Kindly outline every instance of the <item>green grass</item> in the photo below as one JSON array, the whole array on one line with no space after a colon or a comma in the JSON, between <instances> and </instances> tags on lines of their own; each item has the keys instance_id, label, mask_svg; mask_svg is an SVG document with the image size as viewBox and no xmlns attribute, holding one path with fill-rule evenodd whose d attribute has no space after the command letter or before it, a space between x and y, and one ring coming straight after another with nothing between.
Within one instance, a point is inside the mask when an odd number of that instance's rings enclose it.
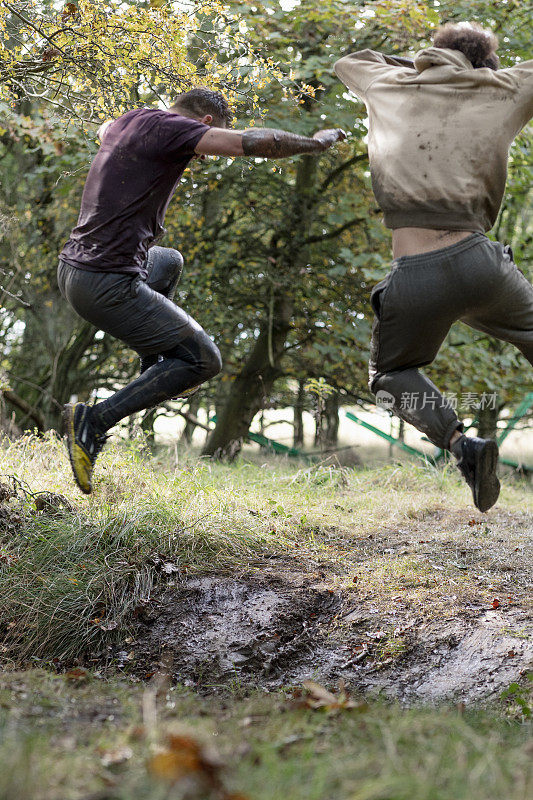
<instances>
[{"instance_id":1,"label":"green grass","mask_svg":"<svg viewBox=\"0 0 533 800\"><path fill-rule=\"evenodd\" d=\"M231 575L261 574L274 552L282 558L274 562L309 576L320 562L326 586L385 612L396 602L419 619L462 612L466 600L490 609L494 595L527 606L525 533L532 499L528 483L506 477L498 507L483 517L473 510L469 493L451 466L436 469L419 462L391 463L375 469L335 469L325 464L312 466L268 458L226 465L199 461L190 453L176 458L164 450L152 457L140 441L107 447L97 465L95 495L86 498L76 491L62 444L55 439L29 436L0 448L0 482L16 487L17 495L0 503L0 657L5 671L0 676L0 800L362 800L525 800L533 794L531 709L533 697L526 683L489 708L406 708L372 699L364 706L334 714L294 705L290 691L245 695L241 688L204 698L180 686L147 687L104 667L107 647L126 640L137 609L180 574L219 572ZM203 769L172 785L153 775L149 764L173 731L180 731L206 753L214 746L225 766L217 789ZM16 665L87 663L98 654L98 672L6 671ZM380 660L400 658L406 646L401 634L385 626L386 635L375 647ZM47 491L66 498L57 508L46 502Z\"/></svg>"},{"instance_id":2,"label":"green grass","mask_svg":"<svg viewBox=\"0 0 533 800\"><path fill-rule=\"evenodd\" d=\"M7 650L5 655L19 665L28 659L61 660L79 659L124 639L139 607L177 571L184 575L193 572L262 572L263 557L274 552L297 560L304 572L309 555L337 566L330 580L332 588L353 588L353 567L349 564L355 545L373 533L397 535L398 528L429 525L436 513L466 515L453 531L439 524L420 535L425 539L453 539L453 547L483 536L494 547L513 534L505 519L493 527L490 514L485 517L489 534L465 524L474 513L468 491L451 465L438 469L422 463L391 463L376 469L337 469L328 465L304 465L268 458L263 464L242 460L227 466L184 456L178 465L168 450L152 458L141 440L110 445L97 462L95 493L87 499L74 486L63 444L53 436L42 439L31 435L1 447L0 481L17 486L17 496L2 504L0 518L0 635ZM411 554L392 556L370 551L359 569L361 587L387 605L399 590L427 609L445 592L480 592L472 578L452 565L439 572L421 557L415 544ZM497 511L528 510L531 494L524 482L505 480ZM39 492L54 492L69 498L70 507L36 509L35 500Z\"/></svg>"},{"instance_id":3,"label":"green grass","mask_svg":"<svg viewBox=\"0 0 533 800\"><path fill-rule=\"evenodd\" d=\"M86 501L77 495L57 466L65 458L61 444L52 438L44 441L33 438L15 443L4 453L0 475L15 475L17 496L5 504L0 524L0 622L21 659L32 657L67 659L81 656L124 634L136 608L150 598L153 586L165 580L165 563L178 570L221 569L243 563L270 545L269 532L250 515L245 517L235 499L208 480L210 465L203 464L168 474L154 472L152 462L134 447L110 448L99 465L108 475L100 481L98 494ZM75 506L36 511L35 494L45 489L71 496Z\"/></svg>"},{"instance_id":4,"label":"green grass","mask_svg":"<svg viewBox=\"0 0 533 800\"><path fill-rule=\"evenodd\" d=\"M161 687L158 692L127 681L99 681L87 676L79 680L35 671L3 675L0 679L0 796L5 800L79 800L90 797L123 800L218 800L236 796L256 800L459 800L527 800L533 790L533 727L506 713L503 703L488 710L447 708L431 709L405 709L378 701L336 714L295 707L289 692L203 698L179 687ZM151 776L146 768L152 755L164 746L168 732L178 732L208 749L214 748L225 767L221 775L225 794L202 786L201 775L189 775L189 795L181 781L172 786Z\"/></svg>"}]
</instances>

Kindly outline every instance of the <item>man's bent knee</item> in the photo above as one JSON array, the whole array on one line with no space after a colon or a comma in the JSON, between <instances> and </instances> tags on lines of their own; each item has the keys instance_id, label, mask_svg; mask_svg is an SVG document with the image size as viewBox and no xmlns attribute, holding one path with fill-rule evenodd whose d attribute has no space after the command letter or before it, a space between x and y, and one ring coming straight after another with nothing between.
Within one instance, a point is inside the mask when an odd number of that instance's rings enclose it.
<instances>
[{"instance_id":1,"label":"man's bent knee","mask_svg":"<svg viewBox=\"0 0 533 800\"><path fill-rule=\"evenodd\" d=\"M222 360L220 352L217 346L202 329L198 325L198 331L195 335L185 339L173 349L163 353L165 358L177 359L187 362L196 372L199 382L204 382L210 379L219 373L222 368Z\"/></svg>"},{"instance_id":2,"label":"man's bent knee","mask_svg":"<svg viewBox=\"0 0 533 800\"><path fill-rule=\"evenodd\" d=\"M148 285L156 291L163 293L169 288L176 284L180 277L183 269L184 261L182 254L177 249L154 246L148 252L147 260L148 278Z\"/></svg>"},{"instance_id":3,"label":"man's bent knee","mask_svg":"<svg viewBox=\"0 0 533 800\"><path fill-rule=\"evenodd\" d=\"M222 358L218 347L211 341L211 346L207 352L203 354L203 359L202 359L205 376L204 380L208 380L216 376L222 369Z\"/></svg>"}]
</instances>

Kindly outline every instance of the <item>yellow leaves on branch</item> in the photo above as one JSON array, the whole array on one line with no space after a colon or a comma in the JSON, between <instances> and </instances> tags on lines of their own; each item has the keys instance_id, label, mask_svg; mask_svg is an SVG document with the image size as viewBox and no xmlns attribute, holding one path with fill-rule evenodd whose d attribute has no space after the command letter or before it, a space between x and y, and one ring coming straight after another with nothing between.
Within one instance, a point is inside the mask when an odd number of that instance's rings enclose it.
<instances>
[{"instance_id":1,"label":"yellow leaves on branch","mask_svg":"<svg viewBox=\"0 0 533 800\"><path fill-rule=\"evenodd\" d=\"M33 3L4 0L0 5L0 100L10 100L24 89L29 97L44 97L71 116L94 120L104 110L110 117L122 113L144 97L164 97L168 102L179 93L199 84L224 91L231 104L237 97L242 100L242 82L237 92L241 74L247 72L250 86L255 85L256 91L282 75L271 60L258 58L246 38L245 31L239 29L239 19L217 0L176 3L154 0L147 6L140 6L132 0L74 0L51 12ZM195 56L203 65L201 75L190 58L188 47L194 39ZM207 16L214 34L206 37L202 27Z\"/></svg>"}]
</instances>

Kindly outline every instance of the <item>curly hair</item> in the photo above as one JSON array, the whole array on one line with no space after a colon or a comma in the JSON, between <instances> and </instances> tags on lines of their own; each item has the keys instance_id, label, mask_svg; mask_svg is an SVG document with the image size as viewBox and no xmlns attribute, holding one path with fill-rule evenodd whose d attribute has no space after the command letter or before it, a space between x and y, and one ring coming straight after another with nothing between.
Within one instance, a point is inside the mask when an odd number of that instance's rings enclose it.
<instances>
[{"instance_id":1,"label":"curly hair","mask_svg":"<svg viewBox=\"0 0 533 800\"><path fill-rule=\"evenodd\" d=\"M174 111L181 110L188 112L193 116L202 117L210 113L216 122L223 127L229 127L233 118L233 113L226 99L221 93L202 87L197 87L189 91L179 95L174 99L170 110Z\"/></svg>"},{"instance_id":2,"label":"curly hair","mask_svg":"<svg viewBox=\"0 0 533 800\"><path fill-rule=\"evenodd\" d=\"M465 55L476 69L486 67L494 70L498 69L499 59L495 51L498 46L498 39L495 34L482 28L478 23L470 22L468 23L448 23L438 28L434 36L433 43L435 47L459 50Z\"/></svg>"}]
</instances>

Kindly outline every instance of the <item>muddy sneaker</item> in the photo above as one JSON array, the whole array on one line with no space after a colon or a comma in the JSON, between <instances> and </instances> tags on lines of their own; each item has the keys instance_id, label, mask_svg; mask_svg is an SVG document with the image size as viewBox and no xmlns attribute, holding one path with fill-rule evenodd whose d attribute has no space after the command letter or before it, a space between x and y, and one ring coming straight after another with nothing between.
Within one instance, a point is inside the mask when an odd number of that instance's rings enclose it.
<instances>
[{"instance_id":1,"label":"muddy sneaker","mask_svg":"<svg viewBox=\"0 0 533 800\"><path fill-rule=\"evenodd\" d=\"M500 484L496 474L498 459L498 444L493 440L474 437L461 436L452 449L458 459L457 465L471 489L473 494L474 503L481 512L485 512L495 504L500 492Z\"/></svg>"},{"instance_id":2,"label":"muddy sneaker","mask_svg":"<svg viewBox=\"0 0 533 800\"><path fill-rule=\"evenodd\" d=\"M186 398L190 397L198 392L201 387L201 384L192 387L188 389L183 390L178 397L181 398Z\"/></svg>"},{"instance_id":3,"label":"muddy sneaker","mask_svg":"<svg viewBox=\"0 0 533 800\"><path fill-rule=\"evenodd\" d=\"M95 461L107 438L106 434L100 433L96 430L92 418L93 414L92 408L82 403L65 404L63 415L67 440L67 446L70 460L75 480L82 492L90 494L92 490L91 478Z\"/></svg>"}]
</instances>

